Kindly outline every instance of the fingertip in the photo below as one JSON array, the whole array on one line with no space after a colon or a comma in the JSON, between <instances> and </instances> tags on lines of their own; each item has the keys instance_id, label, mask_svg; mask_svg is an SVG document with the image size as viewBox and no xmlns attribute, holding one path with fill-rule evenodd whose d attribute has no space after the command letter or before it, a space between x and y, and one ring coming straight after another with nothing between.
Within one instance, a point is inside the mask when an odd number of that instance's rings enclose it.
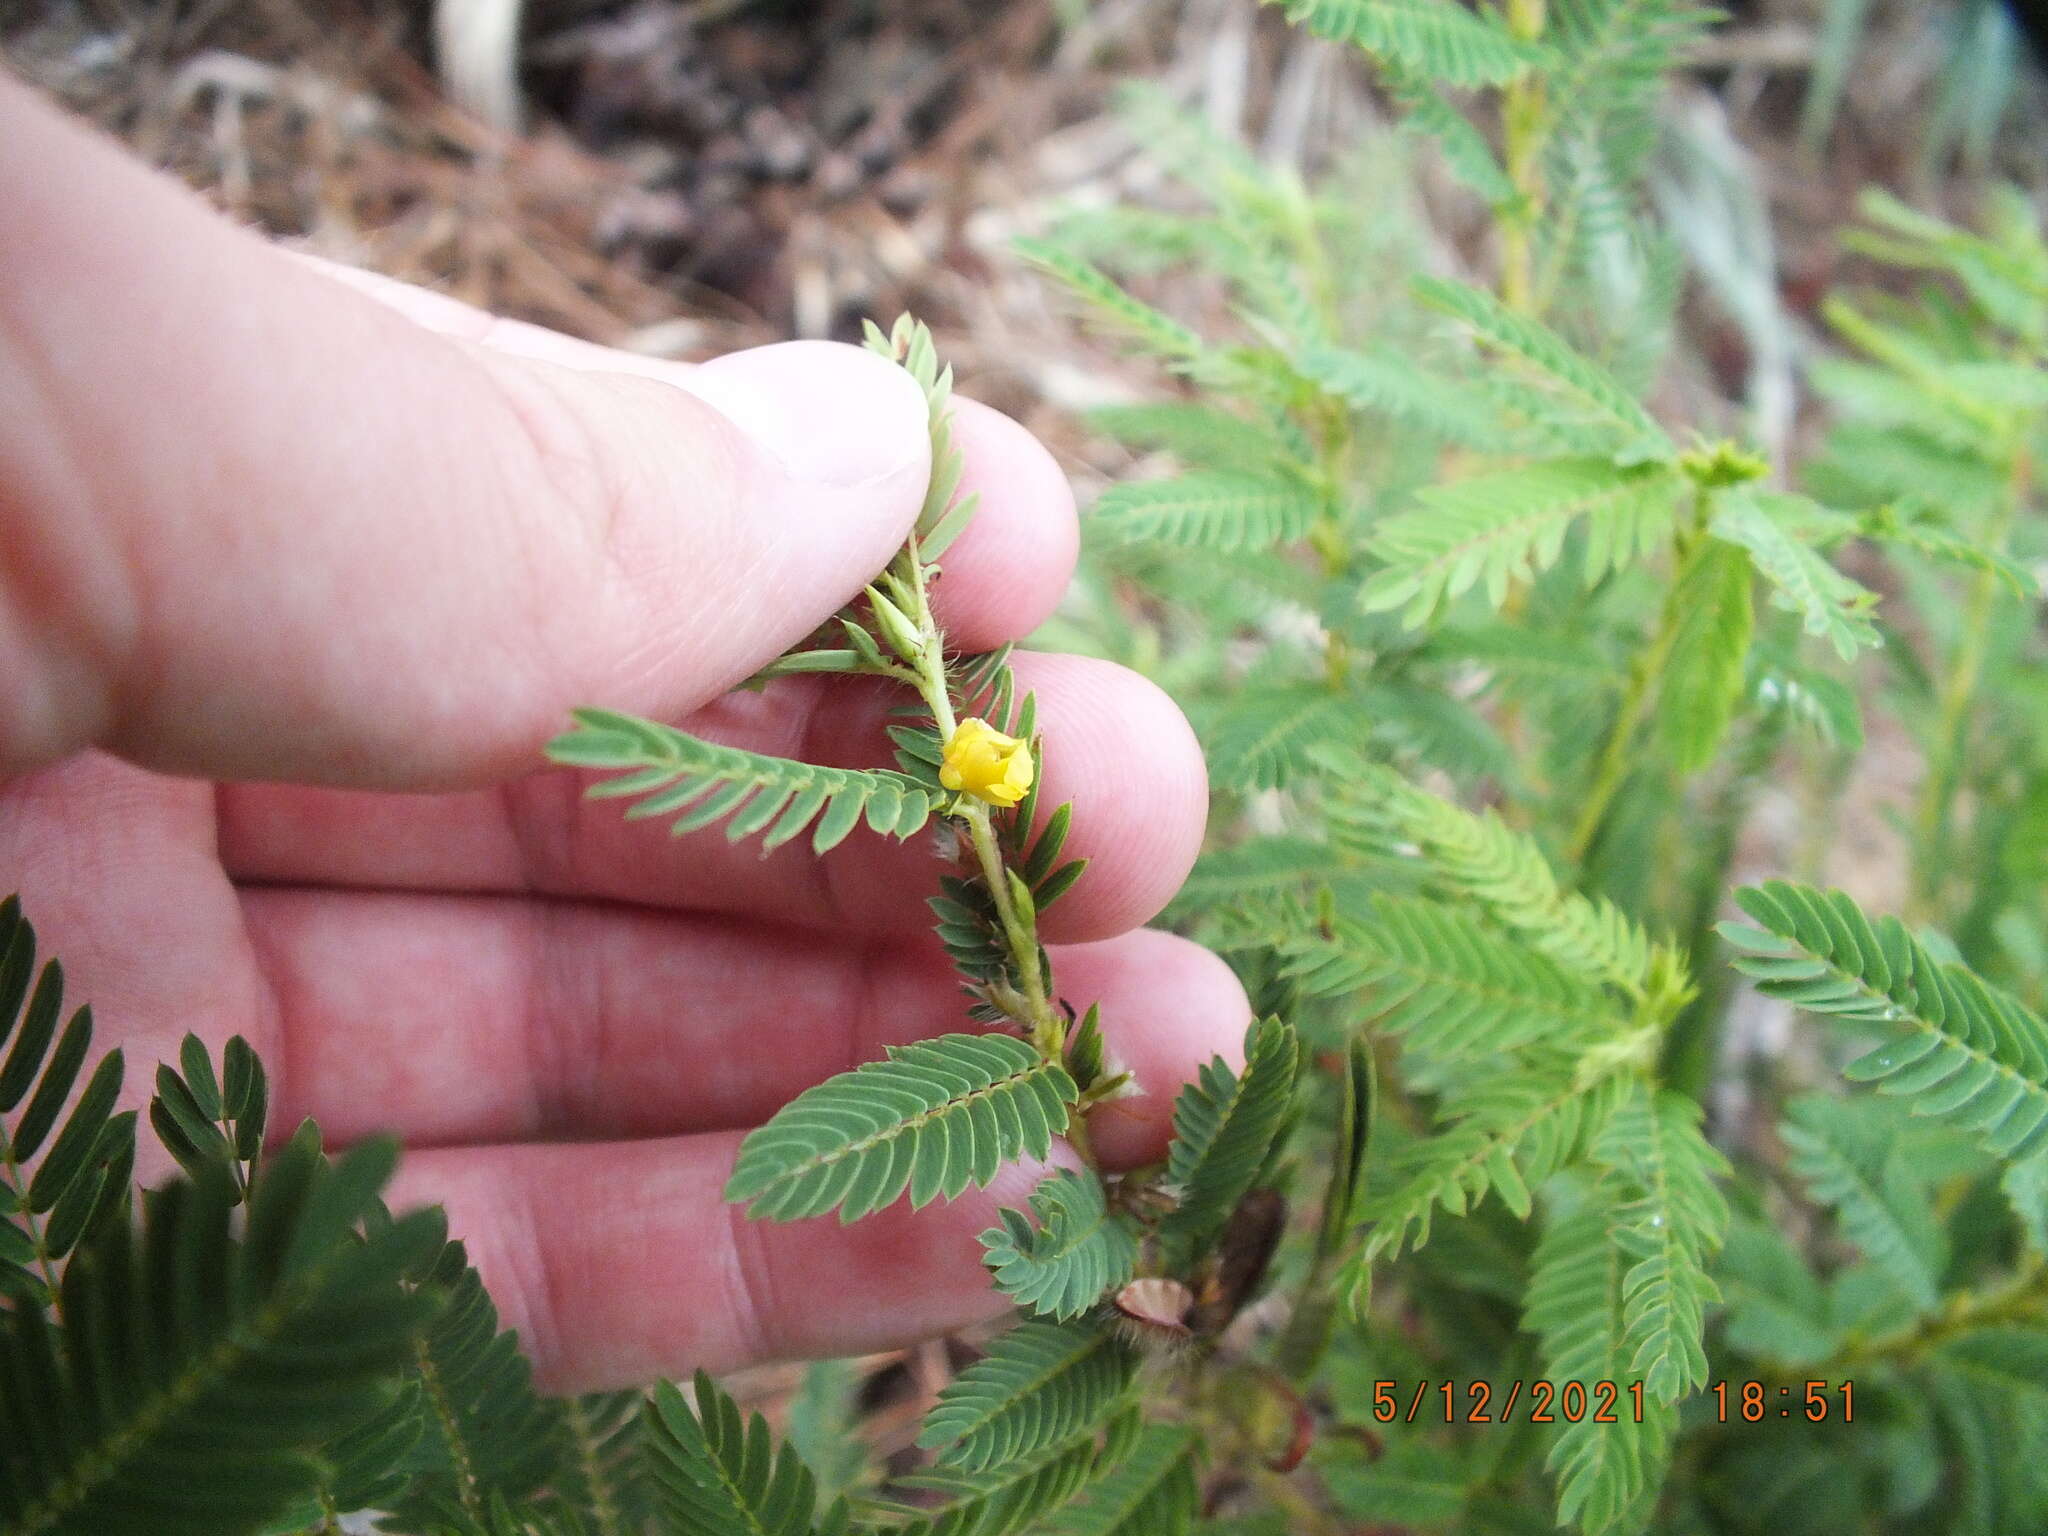
<instances>
[{"instance_id":1,"label":"fingertip","mask_svg":"<svg viewBox=\"0 0 2048 1536\"><path fill-rule=\"evenodd\" d=\"M958 400L953 421L953 439L964 460L959 495L979 497L974 517L955 545L945 553L934 601L941 621L953 643L967 650L987 650L1021 638L1037 628L1056 608L1072 576L1078 556L1079 528L1074 492L1052 454L1019 422L977 401Z\"/></svg>"},{"instance_id":2,"label":"fingertip","mask_svg":"<svg viewBox=\"0 0 2048 1536\"><path fill-rule=\"evenodd\" d=\"M1242 1065L1244 1036L1252 1014L1242 985L1225 961L1191 941L1162 931L1140 930L1108 941L1057 947L1052 955L1060 994L1078 1012L1099 1003L1106 1042L1113 1056L1132 1073L1140 1094L1100 1105L1089 1118L1090 1139L1102 1160L1113 1168L1135 1167L1164 1157L1170 1140L1175 1097L1202 1065L1219 1056L1234 1069Z\"/></svg>"},{"instance_id":3,"label":"fingertip","mask_svg":"<svg viewBox=\"0 0 2048 1536\"><path fill-rule=\"evenodd\" d=\"M909 470L929 474L928 408L921 389L901 367L863 348L826 341L792 341L748 349L715 358L674 381L721 412L771 453L795 480L849 488L902 479ZM906 507L911 518L917 513L914 500Z\"/></svg>"},{"instance_id":4,"label":"fingertip","mask_svg":"<svg viewBox=\"0 0 2048 1536\"><path fill-rule=\"evenodd\" d=\"M1074 803L1072 828L1064 855L1090 861L1073 893L1046 914L1043 929L1054 940L1076 942L1106 938L1134 929L1157 914L1183 884L1200 849L1208 805L1206 768L1198 740L1178 706L1159 686L1130 669L1095 658L1049 653L1020 653L1013 662L1019 686L1037 694L1045 754L1042 808Z\"/></svg>"}]
</instances>

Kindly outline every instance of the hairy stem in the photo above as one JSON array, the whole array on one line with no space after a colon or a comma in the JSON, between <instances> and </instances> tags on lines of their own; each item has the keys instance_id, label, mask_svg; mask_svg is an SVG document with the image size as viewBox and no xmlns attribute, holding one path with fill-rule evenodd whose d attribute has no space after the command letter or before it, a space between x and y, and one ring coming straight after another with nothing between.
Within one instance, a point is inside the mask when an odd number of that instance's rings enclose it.
<instances>
[{"instance_id":1,"label":"hairy stem","mask_svg":"<svg viewBox=\"0 0 2048 1536\"><path fill-rule=\"evenodd\" d=\"M421 1379L429 1409L441 1432L450 1456L458 1499L465 1513L480 1526L485 1522L486 1514L462 1425L426 1339L422 1335L414 1343L415 1363Z\"/></svg>"},{"instance_id":2,"label":"hairy stem","mask_svg":"<svg viewBox=\"0 0 2048 1536\"><path fill-rule=\"evenodd\" d=\"M580 1469L590 1494L589 1514L591 1518L593 1536L617 1536L626 1529L609 1475L603 1464L589 1417L580 1399L571 1396L563 1399L565 1416Z\"/></svg>"}]
</instances>

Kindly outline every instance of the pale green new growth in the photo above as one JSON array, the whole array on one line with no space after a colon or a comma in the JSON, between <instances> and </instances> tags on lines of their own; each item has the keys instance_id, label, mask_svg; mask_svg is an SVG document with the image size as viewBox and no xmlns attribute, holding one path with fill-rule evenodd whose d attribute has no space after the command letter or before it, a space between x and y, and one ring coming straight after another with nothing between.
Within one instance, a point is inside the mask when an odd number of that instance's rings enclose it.
<instances>
[{"instance_id":1,"label":"pale green new growth","mask_svg":"<svg viewBox=\"0 0 2048 1536\"><path fill-rule=\"evenodd\" d=\"M1560 443L1585 451L1602 450L1619 466L1671 457L1674 448L1668 436L1630 392L1597 363L1583 356L1543 323L1516 312L1491 295L1468 285L1424 276L1415 281L1421 302L1454 318L1475 340L1514 370L1519 389L1503 398L1557 436Z\"/></svg>"},{"instance_id":2,"label":"pale green new growth","mask_svg":"<svg viewBox=\"0 0 2048 1536\"><path fill-rule=\"evenodd\" d=\"M1723 495L1709 529L1715 537L1747 550L1758 572L1774 586L1777 601L1800 615L1806 632L1827 638L1844 661L1852 658L1860 648L1878 645L1877 631L1868 616L1877 596L1844 575L1785 525L1815 504L1800 499L1742 488Z\"/></svg>"},{"instance_id":3,"label":"pale green new growth","mask_svg":"<svg viewBox=\"0 0 2048 1536\"><path fill-rule=\"evenodd\" d=\"M1577 1190L1576 1203L1550 1218L1532 1258L1523 1325L1539 1337L1542 1375L1561 1395L1572 1382L1591 1399L1604 1382L1616 1393L1611 1423L1595 1422L1591 1402L1575 1424L1554 1413L1558 1425L1546 1463L1559 1483L1558 1516L1591 1534L1640 1529L1669 1459L1676 1412L1658 1398L1646 1396L1640 1423L1625 1388L1636 1379L1625 1316L1625 1293L1631 1259L1608 1236L1617 1215L1612 1196L1598 1190Z\"/></svg>"},{"instance_id":4,"label":"pale green new growth","mask_svg":"<svg viewBox=\"0 0 2048 1536\"><path fill-rule=\"evenodd\" d=\"M1374 54L1395 61L1426 76L1462 86L1498 85L1514 79L1543 58L1541 51L1514 36L1490 16L1432 0L1266 0L1283 5L1290 19L1322 36L1356 44Z\"/></svg>"},{"instance_id":5,"label":"pale green new growth","mask_svg":"<svg viewBox=\"0 0 2048 1536\"><path fill-rule=\"evenodd\" d=\"M1583 520L1588 526L1587 581L1646 556L1667 534L1683 482L1661 465L1628 471L1603 458L1564 458L1433 488L1423 494L1415 511L1381 521L1374 532L1369 551L1384 566L1361 590L1360 602L1368 612L1404 607L1404 622L1418 625L1468 589L1481 585L1490 604L1498 608L1513 585L1525 583L1559 560L1567 533Z\"/></svg>"},{"instance_id":6,"label":"pale green new growth","mask_svg":"<svg viewBox=\"0 0 2048 1536\"><path fill-rule=\"evenodd\" d=\"M1492 930L1467 911L1446 903L1375 893L1364 912L1321 919L1297 903L1287 910L1255 910L1252 927L1287 960L1286 974L1312 996L1340 997L1355 993L1380 1030L1402 1035L1409 1049L1439 1061L1478 1060L1538 1043L1566 1045L1617 1032L1626 1022L1598 988L1574 976L1543 955Z\"/></svg>"},{"instance_id":7,"label":"pale green new growth","mask_svg":"<svg viewBox=\"0 0 2048 1536\"><path fill-rule=\"evenodd\" d=\"M1400 842L1413 842L1432 874L1450 892L1472 902L1570 972L1640 998L1656 980L1656 949L1643 929L1612 904L1563 890L1542 851L1527 837L1516 834L1491 813L1475 815L1402 782L1378 767L1333 765L1333 770L1352 779L1331 808L1335 829L1370 851L1384 852Z\"/></svg>"},{"instance_id":8,"label":"pale green new growth","mask_svg":"<svg viewBox=\"0 0 2048 1536\"><path fill-rule=\"evenodd\" d=\"M1302 539L1322 508L1315 490L1301 483L1225 472L1196 472L1169 480L1126 483L1104 493L1091 513L1091 531L1110 540L1159 542L1203 547L1226 552L1265 548Z\"/></svg>"}]
</instances>

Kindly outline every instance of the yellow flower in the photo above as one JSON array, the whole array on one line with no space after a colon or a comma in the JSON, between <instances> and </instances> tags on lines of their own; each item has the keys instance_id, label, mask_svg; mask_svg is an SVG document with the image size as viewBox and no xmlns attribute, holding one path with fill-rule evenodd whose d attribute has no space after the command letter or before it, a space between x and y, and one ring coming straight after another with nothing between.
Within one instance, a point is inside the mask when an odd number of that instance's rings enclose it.
<instances>
[{"instance_id":1,"label":"yellow flower","mask_svg":"<svg viewBox=\"0 0 2048 1536\"><path fill-rule=\"evenodd\" d=\"M945 747L939 780L948 790L963 791L998 806L1011 807L1018 805L1032 786L1035 768L1028 744L1001 732L980 718L969 718L959 723Z\"/></svg>"}]
</instances>

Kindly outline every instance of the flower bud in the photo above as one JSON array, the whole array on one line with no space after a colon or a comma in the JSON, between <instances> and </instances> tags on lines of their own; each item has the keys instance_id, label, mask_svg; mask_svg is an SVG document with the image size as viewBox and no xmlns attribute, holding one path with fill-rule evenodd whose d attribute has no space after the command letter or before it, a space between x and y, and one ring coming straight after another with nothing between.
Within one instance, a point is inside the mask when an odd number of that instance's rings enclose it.
<instances>
[{"instance_id":1,"label":"flower bud","mask_svg":"<svg viewBox=\"0 0 2048 1536\"><path fill-rule=\"evenodd\" d=\"M959 723L945 747L939 777L944 788L969 794L996 806L1012 807L1020 803L1033 784L1035 768L1028 743L997 730L981 718L969 718Z\"/></svg>"}]
</instances>

